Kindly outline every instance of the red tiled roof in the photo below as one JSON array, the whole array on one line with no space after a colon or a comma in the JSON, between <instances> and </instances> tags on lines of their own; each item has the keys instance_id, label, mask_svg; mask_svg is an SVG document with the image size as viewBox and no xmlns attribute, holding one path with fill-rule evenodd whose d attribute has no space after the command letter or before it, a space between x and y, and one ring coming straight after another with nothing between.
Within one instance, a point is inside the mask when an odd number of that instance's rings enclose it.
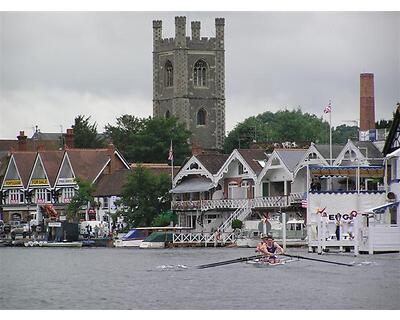
<instances>
[{"instance_id":1,"label":"red tiled roof","mask_svg":"<svg viewBox=\"0 0 400 320\"><path fill-rule=\"evenodd\" d=\"M118 170L110 174L103 174L99 179L96 185L96 189L92 196L117 196L121 195L123 187L127 180L127 178L131 170L125 169L127 170Z\"/></svg>"},{"instance_id":2,"label":"red tiled roof","mask_svg":"<svg viewBox=\"0 0 400 320\"><path fill-rule=\"evenodd\" d=\"M27 187L27 184L33 167L37 152L33 152L25 151L27 152L18 151L17 152L13 152L13 156L22 181L24 187Z\"/></svg>"},{"instance_id":3,"label":"red tiled roof","mask_svg":"<svg viewBox=\"0 0 400 320\"><path fill-rule=\"evenodd\" d=\"M263 168L257 160L267 160L267 157L265 153L265 150L261 149L238 149L238 151L249 165L252 169L257 175L261 172Z\"/></svg>"},{"instance_id":4,"label":"red tiled roof","mask_svg":"<svg viewBox=\"0 0 400 320\"><path fill-rule=\"evenodd\" d=\"M67 152L69 158L76 177L87 181L92 182L100 172L106 164L109 159L108 149L69 149L65 151Z\"/></svg>"},{"instance_id":5,"label":"red tiled roof","mask_svg":"<svg viewBox=\"0 0 400 320\"><path fill-rule=\"evenodd\" d=\"M199 154L201 155L196 155L196 157L205 167L211 174L216 174L225 162L229 156L230 155L224 154Z\"/></svg>"},{"instance_id":6,"label":"red tiled roof","mask_svg":"<svg viewBox=\"0 0 400 320\"><path fill-rule=\"evenodd\" d=\"M49 179L50 186L52 186L53 187L63 158L64 152L65 151L40 151L39 153L43 163L44 167L45 170Z\"/></svg>"},{"instance_id":7,"label":"red tiled roof","mask_svg":"<svg viewBox=\"0 0 400 320\"><path fill-rule=\"evenodd\" d=\"M138 164L134 163L129 166L134 170L139 165L151 171L152 173L157 174L165 173L171 176L172 172L172 169L170 165L162 163L148 163ZM181 167L179 166L174 166L174 178L179 171Z\"/></svg>"}]
</instances>

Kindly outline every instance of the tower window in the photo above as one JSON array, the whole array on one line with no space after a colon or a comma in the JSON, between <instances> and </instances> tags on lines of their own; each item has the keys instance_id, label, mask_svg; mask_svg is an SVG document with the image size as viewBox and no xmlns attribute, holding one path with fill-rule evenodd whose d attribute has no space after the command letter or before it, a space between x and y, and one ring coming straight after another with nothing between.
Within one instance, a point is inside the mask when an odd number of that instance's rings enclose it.
<instances>
[{"instance_id":1,"label":"tower window","mask_svg":"<svg viewBox=\"0 0 400 320\"><path fill-rule=\"evenodd\" d=\"M199 60L195 63L194 68L194 76L193 80L195 88L196 87L204 87L206 86L207 72L207 67L206 62L202 60Z\"/></svg>"},{"instance_id":2,"label":"tower window","mask_svg":"<svg viewBox=\"0 0 400 320\"><path fill-rule=\"evenodd\" d=\"M168 109L165 114L166 119L167 118L170 118L171 114L170 116L170 112Z\"/></svg>"},{"instance_id":3,"label":"tower window","mask_svg":"<svg viewBox=\"0 0 400 320\"><path fill-rule=\"evenodd\" d=\"M165 64L165 73L164 71L165 79L165 86L168 87L172 87L173 85L173 68L172 64L168 59L167 62Z\"/></svg>"},{"instance_id":4,"label":"tower window","mask_svg":"<svg viewBox=\"0 0 400 320\"><path fill-rule=\"evenodd\" d=\"M197 116L197 125L205 125L206 123L206 111L202 108L198 111Z\"/></svg>"}]
</instances>

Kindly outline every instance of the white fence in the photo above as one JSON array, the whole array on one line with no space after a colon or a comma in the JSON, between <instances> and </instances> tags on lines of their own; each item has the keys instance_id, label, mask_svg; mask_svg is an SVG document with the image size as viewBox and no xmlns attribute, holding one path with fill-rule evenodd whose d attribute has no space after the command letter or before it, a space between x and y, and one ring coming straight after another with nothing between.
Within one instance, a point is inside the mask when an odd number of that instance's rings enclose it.
<instances>
[{"instance_id":1,"label":"white fence","mask_svg":"<svg viewBox=\"0 0 400 320\"><path fill-rule=\"evenodd\" d=\"M231 232L232 233L223 233L215 234L217 233L212 234L208 233L182 233L173 235L173 243L184 243L191 244L214 243L221 243L219 244L233 243L235 240L235 234Z\"/></svg>"}]
</instances>

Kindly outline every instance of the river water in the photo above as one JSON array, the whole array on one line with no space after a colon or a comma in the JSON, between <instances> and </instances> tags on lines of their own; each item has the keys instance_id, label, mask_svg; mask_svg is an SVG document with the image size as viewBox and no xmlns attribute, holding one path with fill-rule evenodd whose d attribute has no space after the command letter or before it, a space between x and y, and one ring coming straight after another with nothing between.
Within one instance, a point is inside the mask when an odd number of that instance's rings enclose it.
<instances>
[{"instance_id":1,"label":"river water","mask_svg":"<svg viewBox=\"0 0 400 320\"><path fill-rule=\"evenodd\" d=\"M206 269L195 269L197 265L254 255L253 249L237 248L182 248L145 250L141 249L83 248L5 248L0 248L0 309L134 309L138 310L151 309L201 309L205 310L224 309L287 309L400 309L400 255L396 253L354 257L349 254L330 253L322 255L308 254L305 249L289 249L288 253L301 254L313 258L355 263L354 268L304 260L295 261L281 266L262 268L244 263L233 264Z\"/></svg>"}]
</instances>

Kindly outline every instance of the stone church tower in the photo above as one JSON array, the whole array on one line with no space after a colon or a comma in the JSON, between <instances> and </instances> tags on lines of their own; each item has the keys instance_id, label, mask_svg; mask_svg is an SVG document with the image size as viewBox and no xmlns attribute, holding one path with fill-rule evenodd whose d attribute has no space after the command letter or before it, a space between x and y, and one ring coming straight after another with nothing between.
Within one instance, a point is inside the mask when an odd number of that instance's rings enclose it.
<instances>
[{"instance_id":1,"label":"stone church tower","mask_svg":"<svg viewBox=\"0 0 400 320\"><path fill-rule=\"evenodd\" d=\"M191 37L186 37L186 17L175 17L175 38L162 38L162 21L153 21L153 116L165 117L174 116L180 119L192 133L191 143L206 149L223 150L225 130L225 79L224 18L215 18L216 36L211 38L200 37L200 21L191 21Z\"/></svg>"}]
</instances>

